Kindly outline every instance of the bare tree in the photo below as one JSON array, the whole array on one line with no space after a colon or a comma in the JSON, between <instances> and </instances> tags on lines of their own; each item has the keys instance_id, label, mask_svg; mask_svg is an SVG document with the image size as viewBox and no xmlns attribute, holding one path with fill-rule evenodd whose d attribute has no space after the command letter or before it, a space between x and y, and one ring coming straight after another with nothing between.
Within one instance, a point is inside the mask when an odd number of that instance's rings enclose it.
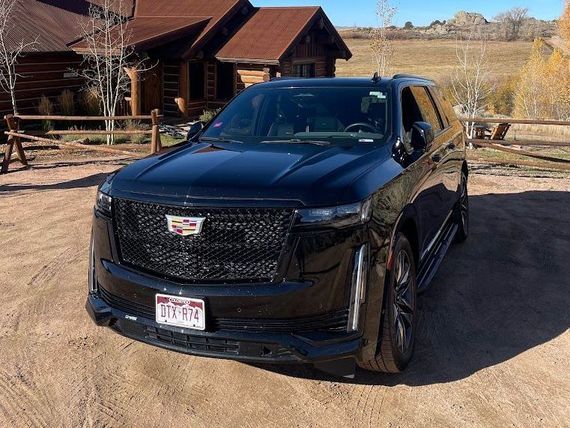
<instances>
[{"instance_id":1,"label":"bare tree","mask_svg":"<svg viewBox=\"0 0 570 428\"><path fill-rule=\"evenodd\" d=\"M521 28L526 20L528 19L528 8L515 7L499 14L495 18L495 20L500 23L505 39L509 41L517 40L519 37Z\"/></svg>"},{"instance_id":2,"label":"bare tree","mask_svg":"<svg viewBox=\"0 0 570 428\"><path fill-rule=\"evenodd\" d=\"M97 5L91 4L89 11L89 19L82 23L82 32L83 40L82 53L84 58L83 67L80 71L81 75L85 78L87 87L97 95L100 101L103 116L115 116L120 103L128 92L130 85L130 76L135 72L140 73L147 70L144 66L144 61L139 58L130 44L131 32L129 28L129 20L119 12L124 10L123 0L100 0ZM105 121L106 131L112 132L115 128L115 121ZM112 134L107 137L107 143L112 144L114 139Z\"/></svg>"},{"instance_id":3,"label":"bare tree","mask_svg":"<svg viewBox=\"0 0 570 428\"><path fill-rule=\"evenodd\" d=\"M378 19L377 27L373 28L371 32L371 47L376 63L377 71L380 76L386 76L388 72L390 62L393 51L392 41L389 38L388 32L397 11L396 7L392 6L389 0L377 0L376 9L377 21Z\"/></svg>"},{"instance_id":4,"label":"bare tree","mask_svg":"<svg viewBox=\"0 0 570 428\"><path fill-rule=\"evenodd\" d=\"M0 88L6 93L10 94L13 113L17 114L16 82L20 76L16 71L16 67L19 58L23 56L26 52L36 51L37 39L27 42L23 39L16 42L11 35L12 31L15 26L12 21L12 16L16 7L18 0L0 0Z\"/></svg>"},{"instance_id":5,"label":"bare tree","mask_svg":"<svg viewBox=\"0 0 570 428\"><path fill-rule=\"evenodd\" d=\"M451 80L452 84L452 93L456 104L460 106L462 114L468 118L473 118L481 114L485 108L485 102L492 91L492 86L490 85L489 70L487 59L487 41L483 38L474 42L475 34L470 34L468 38L464 40L458 40L456 44L456 50L457 64L454 69ZM466 129L467 135L471 138L473 138L475 122L466 122Z\"/></svg>"}]
</instances>

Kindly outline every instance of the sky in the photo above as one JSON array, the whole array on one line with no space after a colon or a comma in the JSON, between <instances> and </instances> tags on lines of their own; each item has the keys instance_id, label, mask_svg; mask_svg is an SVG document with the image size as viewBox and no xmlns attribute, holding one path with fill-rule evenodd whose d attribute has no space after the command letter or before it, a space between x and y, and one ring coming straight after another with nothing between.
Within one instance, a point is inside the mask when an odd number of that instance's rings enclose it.
<instances>
[{"instance_id":1,"label":"sky","mask_svg":"<svg viewBox=\"0 0 570 428\"><path fill-rule=\"evenodd\" d=\"M500 12L517 6L529 8L529 15L541 19L550 20L558 18L562 14L563 0L481 0L477 1L469 0L443 0L437 1L415 0L392 0L392 4L398 8L398 13L395 18L395 25L403 26L406 21L411 21L415 25L428 25L436 19L442 20L451 18L458 10L482 13L489 21ZM335 26L372 26L376 24L376 20L374 12L376 0L251 0L255 6L300 6L321 5Z\"/></svg>"}]
</instances>

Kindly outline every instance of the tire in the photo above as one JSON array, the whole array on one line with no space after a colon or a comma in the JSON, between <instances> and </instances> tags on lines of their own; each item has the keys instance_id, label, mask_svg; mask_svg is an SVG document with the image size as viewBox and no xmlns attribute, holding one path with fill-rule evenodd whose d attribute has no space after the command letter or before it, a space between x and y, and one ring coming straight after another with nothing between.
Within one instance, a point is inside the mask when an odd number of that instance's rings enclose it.
<instances>
[{"instance_id":1,"label":"tire","mask_svg":"<svg viewBox=\"0 0 570 428\"><path fill-rule=\"evenodd\" d=\"M417 318L417 291L416 268L412 248L407 238L403 234L399 233L396 238L393 252L394 256L393 268L387 273L384 301L375 358L368 361L359 362L360 367L371 371L391 373L398 373L404 370L412 358L414 348ZM406 272L408 272L406 281Z\"/></svg>"},{"instance_id":2,"label":"tire","mask_svg":"<svg viewBox=\"0 0 570 428\"><path fill-rule=\"evenodd\" d=\"M468 181L466 173L463 170L461 176L460 193L459 200L457 201L455 209L455 220L458 227L458 230L456 234L455 241L459 243L466 241L469 234L469 204L468 185Z\"/></svg>"}]
</instances>

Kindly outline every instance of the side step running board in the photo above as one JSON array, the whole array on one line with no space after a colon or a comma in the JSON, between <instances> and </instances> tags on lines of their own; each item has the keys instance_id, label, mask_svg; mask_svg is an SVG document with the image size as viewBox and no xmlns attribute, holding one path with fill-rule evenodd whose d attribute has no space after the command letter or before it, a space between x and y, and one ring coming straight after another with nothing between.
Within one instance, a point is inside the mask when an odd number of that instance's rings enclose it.
<instances>
[{"instance_id":1,"label":"side step running board","mask_svg":"<svg viewBox=\"0 0 570 428\"><path fill-rule=\"evenodd\" d=\"M426 263L422 268L418 275L418 292L423 292L428 288L439 268L445 256L453 242L458 229L458 225L454 223L450 223L450 225L447 229L442 239Z\"/></svg>"}]
</instances>

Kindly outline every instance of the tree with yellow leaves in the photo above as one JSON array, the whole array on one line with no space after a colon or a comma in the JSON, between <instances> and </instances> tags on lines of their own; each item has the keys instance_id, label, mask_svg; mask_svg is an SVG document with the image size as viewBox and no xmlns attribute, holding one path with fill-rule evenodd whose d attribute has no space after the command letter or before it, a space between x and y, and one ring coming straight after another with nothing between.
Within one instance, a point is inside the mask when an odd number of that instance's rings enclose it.
<instances>
[{"instance_id":1,"label":"tree with yellow leaves","mask_svg":"<svg viewBox=\"0 0 570 428\"><path fill-rule=\"evenodd\" d=\"M570 0L567 0L563 14L559 22L559 31L560 35L564 40L568 49L570 49Z\"/></svg>"},{"instance_id":2,"label":"tree with yellow leaves","mask_svg":"<svg viewBox=\"0 0 570 428\"><path fill-rule=\"evenodd\" d=\"M544 119L570 120L570 61L560 50L556 49L549 55L544 54L544 42L538 38L534 43L529 59L522 69L520 74L515 92L515 116L522 117Z\"/></svg>"}]
</instances>

